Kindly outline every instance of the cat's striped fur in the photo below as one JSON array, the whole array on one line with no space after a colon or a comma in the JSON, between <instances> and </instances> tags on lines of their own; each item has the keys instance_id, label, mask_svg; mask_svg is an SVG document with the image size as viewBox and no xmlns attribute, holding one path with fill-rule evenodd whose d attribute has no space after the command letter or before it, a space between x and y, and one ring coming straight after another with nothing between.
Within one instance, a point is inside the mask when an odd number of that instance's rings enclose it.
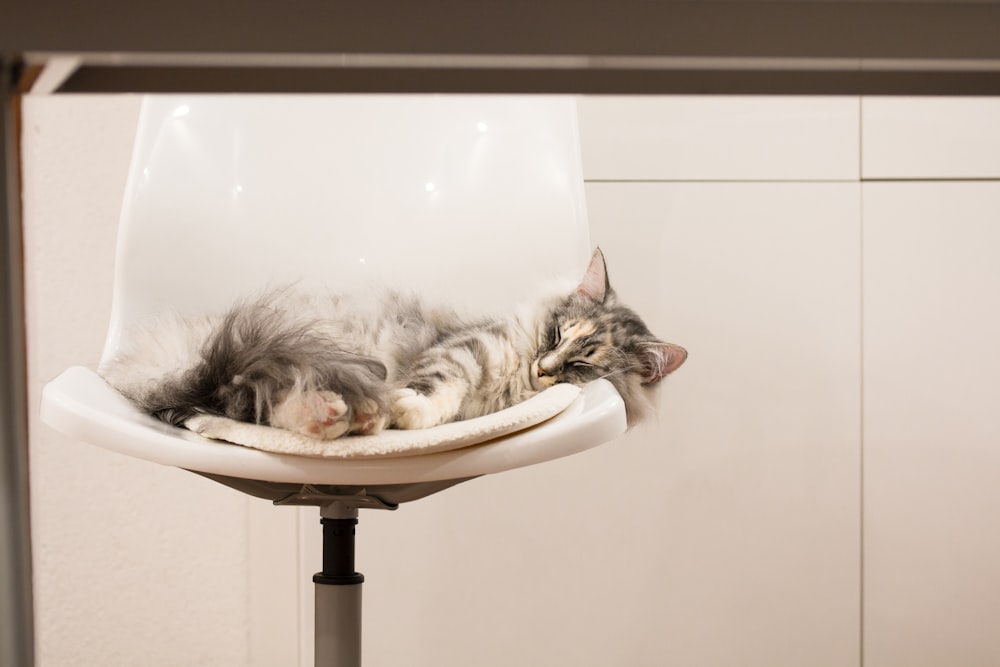
<instances>
[{"instance_id":1,"label":"cat's striped fur","mask_svg":"<svg viewBox=\"0 0 1000 667\"><path fill-rule=\"evenodd\" d=\"M197 413L209 413L278 427L325 440L350 433L373 434L387 427L413 429L484 415L511 406L558 382L582 384L598 378L609 379L624 397L631 424L646 413L650 405L649 392L687 358L683 348L658 341L634 312L620 303L608 281L603 255L597 249L581 282L573 291L545 298L509 317L468 321L449 310L426 307L417 297L390 292L377 299L299 293L288 288L237 305L221 317L191 321L167 316L130 333L131 348L100 369L106 379L144 410L176 426Z\"/></svg>"}]
</instances>

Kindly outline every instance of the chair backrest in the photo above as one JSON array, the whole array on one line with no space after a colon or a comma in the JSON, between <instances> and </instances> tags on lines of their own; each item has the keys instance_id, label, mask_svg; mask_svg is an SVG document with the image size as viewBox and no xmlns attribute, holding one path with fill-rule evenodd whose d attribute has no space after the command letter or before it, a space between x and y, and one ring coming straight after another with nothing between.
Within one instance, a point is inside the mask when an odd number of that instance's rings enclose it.
<instances>
[{"instance_id":1,"label":"chair backrest","mask_svg":"<svg viewBox=\"0 0 1000 667\"><path fill-rule=\"evenodd\" d=\"M120 225L111 323L103 357L113 355L129 322L169 307L188 314L219 311L238 297L290 282L321 283L340 290L373 283L411 289L437 300L480 311L501 312L554 276L574 276L582 271L590 251L574 99L567 97L437 96L372 95L342 96L212 96L150 96L143 103Z\"/></svg>"}]
</instances>

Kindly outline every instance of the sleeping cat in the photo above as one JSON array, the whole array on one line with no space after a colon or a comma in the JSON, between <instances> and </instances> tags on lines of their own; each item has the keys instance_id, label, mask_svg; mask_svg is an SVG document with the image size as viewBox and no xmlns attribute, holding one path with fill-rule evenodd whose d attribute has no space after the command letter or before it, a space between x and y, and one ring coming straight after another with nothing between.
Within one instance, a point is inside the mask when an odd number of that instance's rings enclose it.
<instances>
[{"instance_id":1,"label":"sleeping cat","mask_svg":"<svg viewBox=\"0 0 1000 667\"><path fill-rule=\"evenodd\" d=\"M379 299L280 290L237 305L221 316L194 320L165 316L131 332L132 347L101 367L103 377L146 412L177 426L196 414L207 413L276 427L326 441L347 434L376 434L385 428L416 429L483 415L507 408L556 383L583 384L602 377L612 382L624 399L630 426L650 410L652 391L663 377L680 367L688 355L683 348L657 340L634 311L621 304L609 283L603 254L596 249L582 280L573 291L541 299L510 317L468 321L445 309L430 308L415 297L389 291Z\"/></svg>"}]
</instances>

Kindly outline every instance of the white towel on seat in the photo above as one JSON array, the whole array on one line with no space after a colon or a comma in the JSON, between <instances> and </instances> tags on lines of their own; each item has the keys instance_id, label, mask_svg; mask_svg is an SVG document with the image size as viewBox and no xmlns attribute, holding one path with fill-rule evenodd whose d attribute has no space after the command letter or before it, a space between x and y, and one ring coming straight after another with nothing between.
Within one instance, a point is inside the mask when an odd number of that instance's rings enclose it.
<instances>
[{"instance_id":1,"label":"white towel on seat","mask_svg":"<svg viewBox=\"0 0 1000 667\"><path fill-rule=\"evenodd\" d=\"M529 428L549 419L566 409L580 393L580 387L568 384L558 384L539 393L524 402L498 412L472 419L444 424L429 429L411 430L388 430L376 435L351 435L328 441L322 441L280 429L238 421L211 415L198 415L185 421L186 428L205 437L276 453L326 458L352 459L357 458L414 456L456 449L485 442L504 435Z\"/></svg>"}]
</instances>

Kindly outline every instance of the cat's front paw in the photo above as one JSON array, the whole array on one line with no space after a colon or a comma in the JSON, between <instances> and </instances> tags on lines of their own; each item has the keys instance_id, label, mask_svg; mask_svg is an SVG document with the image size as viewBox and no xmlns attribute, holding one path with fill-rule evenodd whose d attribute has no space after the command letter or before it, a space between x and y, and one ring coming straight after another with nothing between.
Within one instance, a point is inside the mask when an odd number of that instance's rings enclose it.
<instances>
[{"instance_id":1,"label":"cat's front paw","mask_svg":"<svg viewBox=\"0 0 1000 667\"><path fill-rule=\"evenodd\" d=\"M421 394L410 388L403 388L395 391L393 395L392 418L393 425L400 429L420 429L429 428L443 423L445 420L440 410L429 396Z\"/></svg>"},{"instance_id":2,"label":"cat's front paw","mask_svg":"<svg viewBox=\"0 0 1000 667\"><path fill-rule=\"evenodd\" d=\"M274 408L270 416L269 425L320 440L330 440L340 437L349 431L352 425L351 411L340 395L331 391L303 391L292 393Z\"/></svg>"}]
</instances>

